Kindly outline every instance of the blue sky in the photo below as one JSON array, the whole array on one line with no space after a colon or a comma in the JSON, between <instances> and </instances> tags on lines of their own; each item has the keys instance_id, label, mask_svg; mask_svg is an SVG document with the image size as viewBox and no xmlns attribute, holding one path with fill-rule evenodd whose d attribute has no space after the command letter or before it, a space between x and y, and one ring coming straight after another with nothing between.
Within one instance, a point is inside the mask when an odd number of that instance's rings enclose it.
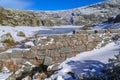
<instances>
[{"instance_id":1,"label":"blue sky","mask_svg":"<svg viewBox=\"0 0 120 80\"><path fill-rule=\"evenodd\" d=\"M68 9L75 8L79 7L84 6L98 2L104 1L106 0L1 0L0 3L0 5L6 8L13 8L17 9L32 10L63 10Z\"/></svg>"}]
</instances>

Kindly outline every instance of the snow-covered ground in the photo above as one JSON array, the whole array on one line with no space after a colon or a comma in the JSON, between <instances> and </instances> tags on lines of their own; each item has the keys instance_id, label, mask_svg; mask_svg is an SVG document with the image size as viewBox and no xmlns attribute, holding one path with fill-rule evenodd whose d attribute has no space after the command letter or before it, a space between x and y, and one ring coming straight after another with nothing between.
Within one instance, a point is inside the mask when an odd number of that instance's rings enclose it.
<instances>
[{"instance_id":1,"label":"snow-covered ground","mask_svg":"<svg viewBox=\"0 0 120 80\"><path fill-rule=\"evenodd\" d=\"M44 34L39 31L41 31L45 33L46 34L50 34L46 32L50 32L51 30L52 34L53 34L57 32L58 31L60 31L62 27L62 30L66 29L66 30L70 28L71 29L67 32L69 33L73 32L71 31L77 28L78 29L82 26L73 26L69 25L65 26L55 26L51 28L41 26L37 27L22 26L11 27L9 26L0 26L0 36L9 32L9 34L10 32L13 37L15 41L20 41L25 39L25 37L16 36L18 35L16 34L20 31L24 32L26 36L26 37L30 37L34 35L33 34L38 32L40 34ZM61 33L64 31L62 31L58 33L63 34L65 33ZM56 30L57 28L57 31Z\"/></svg>"},{"instance_id":2,"label":"snow-covered ground","mask_svg":"<svg viewBox=\"0 0 120 80\"><path fill-rule=\"evenodd\" d=\"M114 55L118 54L120 50L120 46L117 44L114 43L114 42L110 43L104 47L99 49L95 49L91 51L88 51L88 52L84 52L77 55L78 55L69 59L68 59L62 63L61 63L60 68L61 68L61 70L59 70L56 74L52 75L52 77L54 77L54 78L58 78L57 80L59 80L59 78L63 78L63 80L72 80L72 79L70 79L71 78L70 75L67 74L68 72L72 72L75 73L76 76L79 76L84 73L88 74L90 76L90 74L91 74L92 70L96 76L96 74L100 73L101 69L103 69L106 63L107 64L108 63L108 60L109 58L114 58ZM75 79L75 80L79 80L79 79ZM60 80L62 80L62 79L60 79Z\"/></svg>"}]
</instances>

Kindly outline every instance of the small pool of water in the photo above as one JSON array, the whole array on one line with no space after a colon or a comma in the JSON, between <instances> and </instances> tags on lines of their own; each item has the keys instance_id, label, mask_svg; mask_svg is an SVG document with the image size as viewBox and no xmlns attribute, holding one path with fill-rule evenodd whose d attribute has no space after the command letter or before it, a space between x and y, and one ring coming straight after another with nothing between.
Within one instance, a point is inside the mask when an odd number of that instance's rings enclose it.
<instances>
[{"instance_id":1,"label":"small pool of water","mask_svg":"<svg viewBox=\"0 0 120 80\"><path fill-rule=\"evenodd\" d=\"M69 27L71 28L49 28L46 30L41 30L37 31L37 34L49 35L56 34L72 34L74 30L77 30L81 28L76 27L78 28L74 27Z\"/></svg>"}]
</instances>

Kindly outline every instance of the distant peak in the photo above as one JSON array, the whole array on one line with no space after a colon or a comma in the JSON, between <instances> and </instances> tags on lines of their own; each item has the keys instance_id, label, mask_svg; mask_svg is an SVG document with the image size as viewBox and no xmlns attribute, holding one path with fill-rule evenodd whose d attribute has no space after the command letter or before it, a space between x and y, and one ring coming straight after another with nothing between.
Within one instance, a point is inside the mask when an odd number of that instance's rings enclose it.
<instances>
[{"instance_id":1,"label":"distant peak","mask_svg":"<svg viewBox=\"0 0 120 80\"><path fill-rule=\"evenodd\" d=\"M120 3L120 0L108 0L108 2L115 3Z\"/></svg>"}]
</instances>

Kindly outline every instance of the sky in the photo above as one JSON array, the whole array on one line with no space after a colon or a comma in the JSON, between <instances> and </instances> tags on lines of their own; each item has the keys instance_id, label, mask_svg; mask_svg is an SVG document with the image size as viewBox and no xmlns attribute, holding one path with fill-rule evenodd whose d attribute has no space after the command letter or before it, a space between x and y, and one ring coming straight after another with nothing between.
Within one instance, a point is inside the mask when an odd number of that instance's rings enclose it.
<instances>
[{"instance_id":1,"label":"sky","mask_svg":"<svg viewBox=\"0 0 120 80\"><path fill-rule=\"evenodd\" d=\"M92 4L103 1L106 1L104 0L0 0L0 6L7 8L12 8L26 10L62 10L76 8Z\"/></svg>"}]
</instances>

